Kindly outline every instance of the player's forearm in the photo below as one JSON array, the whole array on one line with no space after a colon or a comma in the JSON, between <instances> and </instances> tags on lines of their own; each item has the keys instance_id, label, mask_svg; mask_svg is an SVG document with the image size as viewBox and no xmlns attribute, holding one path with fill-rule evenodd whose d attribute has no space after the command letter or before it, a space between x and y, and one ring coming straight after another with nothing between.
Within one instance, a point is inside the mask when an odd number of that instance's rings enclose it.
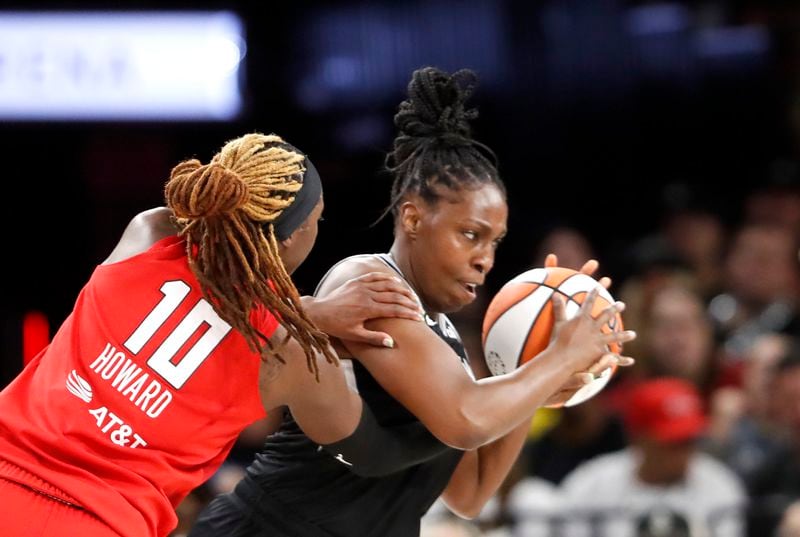
<instances>
[{"instance_id":1,"label":"player's forearm","mask_svg":"<svg viewBox=\"0 0 800 537\"><path fill-rule=\"evenodd\" d=\"M456 470L442 495L442 499L451 511L464 518L473 518L477 516L485 504L497 491L507 477L521 450L529 429L529 421L525 421L505 436L478 449L466 453Z\"/></svg>"},{"instance_id":2,"label":"player's forearm","mask_svg":"<svg viewBox=\"0 0 800 537\"><path fill-rule=\"evenodd\" d=\"M449 346L434 334L419 329L418 324L385 320L376 322L370 328L393 332L398 346L390 351L347 341L348 349L381 385L389 393L421 421L442 442L454 448L466 450L475 449L505 435L527 418L567 381L578 366L573 358L559 346L554 345L510 374L475 381L464 373L462 365Z\"/></svg>"},{"instance_id":3,"label":"player's forearm","mask_svg":"<svg viewBox=\"0 0 800 537\"><path fill-rule=\"evenodd\" d=\"M570 378L573 372L559 361L559 356L550 350L546 350L537 357L509 374L481 379L476 384L473 389L463 390L457 406L465 438L459 438L462 449L474 449L493 441L507 434L522 422L530 418L535 411L539 407Z\"/></svg>"}]
</instances>

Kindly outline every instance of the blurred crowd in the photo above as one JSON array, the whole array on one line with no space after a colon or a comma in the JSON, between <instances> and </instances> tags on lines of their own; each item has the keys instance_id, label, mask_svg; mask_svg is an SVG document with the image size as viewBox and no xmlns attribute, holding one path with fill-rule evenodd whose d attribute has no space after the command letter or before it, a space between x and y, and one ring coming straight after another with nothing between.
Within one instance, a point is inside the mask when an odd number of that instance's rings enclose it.
<instances>
[{"instance_id":1,"label":"blurred crowd","mask_svg":"<svg viewBox=\"0 0 800 537\"><path fill-rule=\"evenodd\" d=\"M695 196L682 196L687 202L670 206L656 232L628 246L620 255L631 272L609 290L627 305L623 321L640 336L623 351L637 360L636 366L616 373L602 392L581 405L563 409L541 409L533 419L525 448L505 483L476 520L466 521L454 517L438 502L423 519L423 537L800 537L800 236L800 182L793 180L768 182L752 190L743 201L736 222L726 221ZM262 442L264 423L257 423L245 432L223 468L180 507L183 526L174 532L177 537L190 526L194 514L213 495L231 489ZM560 226L549 231L532 253L530 267L542 266L546 252L556 252L562 266L578 269L590 257L606 262L581 229ZM476 304L454 317L473 360L481 360L480 323L491 294L487 292Z\"/></svg>"}]
</instances>

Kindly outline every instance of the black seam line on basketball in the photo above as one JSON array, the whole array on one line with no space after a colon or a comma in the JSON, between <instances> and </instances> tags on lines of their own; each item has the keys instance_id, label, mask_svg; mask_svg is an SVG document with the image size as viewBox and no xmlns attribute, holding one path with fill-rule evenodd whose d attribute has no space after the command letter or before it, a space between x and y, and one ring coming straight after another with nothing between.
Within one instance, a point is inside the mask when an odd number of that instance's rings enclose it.
<instances>
[{"instance_id":1,"label":"black seam line on basketball","mask_svg":"<svg viewBox=\"0 0 800 537\"><path fill-rule=\"evenodd\" d=\"M544 287L550 289L553 293L557 293L563 296L568 302L570 301L575 303L579 306L581 306L583 302L578 302L574 297L582 292L587 294L591 291L581 290L577 291L571 295L566 294L558 288L549 285L543 284L538 284L539 287ZM526 298L531 294L538 289L538 287L526 295L521 299L510 305L506 309L506 311L510 309L517 304ZM490 330L497 321L502 315L502 313L492 324L489 328ZM531 283L530 281L525 283Z\"/></svg>"},{"instance_id":2,"label":"black seam line on basketball","mask_svg":"<svg viewBox=\"0 0 800 537\"><path fill-rule=\"evenodd\" d=\"M570 299L577 294L583 292L589 292L582 290L577 291L572 295L568 295L559 289L562 286L571 279L580 276L584 273L576 273L569 276L560 282L557 287L553 287L544 283L540 284L551 289L556 292L558 292L564 296Z\"/></svg>"},{"instance_id":3,"label":"black seam line on basketball","mask_svg":"<svg viewBox=\"0 0 800 537\"><path fill-rule=\"evenodd\" d=\"M545 307L544 306L540 307L536 315L530 324L529 328L526 333L523 343L522 347L518 353L516 361L515 368L519 367L521 358L532 331L532 330ZM552 297L552 292L551 295L545 302L545 305Z\"/></svg>"},{"instance_id":4,"label":"black seam line on basketball","mask_svg":"<svg viewBox=\"0 0 800 537\"><path fill-rule=\"evenodd\" d=\"M581 306L581 304L574 299L574 296L582 292L588 292L582 290L578 291L572 295L568 295L556 287L551 286L544 283L528 282L519 282L526 284L535 285L537 286L528 293L506 307L503 313L497 316L490 326L486 329L486 333L488 334L504 313L524 300L541 287L549 288L552 292L550 298L552 298L552 293L557 293L565 297L569 303L570 300ZM572 275L562 281L561 285L574 275Z\"/></svg>"},{"instance_id":5,"label":"black seam line on basketball","mask_svg":"<svg viewBox=\"0 0 800 537\"><path fill-rule=\"evenodd\" d=\"M486 332L488 334L494 326L499 319L503 316L503 314L521 302L543 285L541 284L537 284L534 282L521 282L524 283L534 285L538 285L528 293L523 296L516 301L509 305L504 309L503 313L499 314L487 329ZM544 287L549 287L548 285Z\"/></svg>"},{"instance_id":6,"label":"black seam line on basketball","mask_svg":"<svg viewBox=\"0 0 800 537\"><path fill-rule=\"evenodd\" d=\"M567 296L566 294L556 290L556 292L567 298L568 303L573 302L580 308L583 304L582 302L578 302L574 297L576 295L581 292L586 292L584 291L579 291L575 293L572 297ZM611 318L605 325L613 332L619 332L612 323L612 321L616 322L616 316ZM602 314L602 311L598 313L598 316Z\"/></svg>"},{"instance_id":7,"label":"black seam line on basketball","mask_svg":"<svg viewBox=\"0 0 800 537\"><path fill-rule=\"evenodd\" d=\"M539 286L544 287L551 289L553 293L557 293L561 295L566 298L567 304L570 302L574 302L578 307L582 306L582 302L578 302L574 297L580 293L587 293L589 292L584 290L578 291L572 295L568 295L558 289L548 285L542 284ZM612 332L619 332L616 328L616 317L612 317L606 324ZM612 326L612 321L615 323Z\"/></svg>"},{"instance_id":8,"label":"black seam line on basketball","mask_svg":"<svg viewBox=\"0 0 800 537\"><path fill-rule=\"evenodd\" d=\"M583 290L579 290L571 295L565 293L559 289L551 286L542 284L543 287L546 287L557 293L558 293L570 300L577 302L574 297L581 293L585 293L587 294L591 291ZM601 298L605 298L601 295L597 295Z\"/></svg>"},{"instance_id":9,"label":"black seam line on basketball","mask_svg":"<svg viewBox=\"0 0 800 537\"><path fill-rule=\"evenodd\" d=\"M565 297L569 301L575 302L580 305L582 303L576 302L578 301L573 298L580 293L588 293L588 291L580 290L576 292L572 295L568 295L559 289L548 285L541 284L541 286L550 289L553 293L557 293Z\"/></svg>"}]
</instances>

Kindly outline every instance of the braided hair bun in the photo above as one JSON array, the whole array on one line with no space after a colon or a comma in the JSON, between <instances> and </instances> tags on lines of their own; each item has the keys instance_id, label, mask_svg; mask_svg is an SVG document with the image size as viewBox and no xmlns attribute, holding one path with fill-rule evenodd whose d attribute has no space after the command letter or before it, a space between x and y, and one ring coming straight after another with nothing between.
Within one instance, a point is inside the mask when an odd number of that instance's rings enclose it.
<instances>
[{"instance_id":1,"label":"braided hair bun","mask_svg":"<svg viewBox=\"0 0 800 537\"><path fill-rule=\"evenodd\" d=\"M469 121L477 117L478 113L476 109L466 109L466 102L477 83L477 77L472 70L463 69L451 75L431 66L415 71L408 86L409 98L401 103L400 108L394 119L396 127L403 135L419 138L438 138L445 144L452 142L463 144L472 135Z\"/></svg>"},{"instance_id":2,"label":"braided hair bun","mask_svg":"<svg viewBox=\"0 0 800 537\"><path fill-rule=\"evenodd\" d=\"M408 98L401 103L393 120L398 132L393 144L393 150L386 155L385 168L394 175L390 203L382 216L395 211L401 199L409 192L418 194L431 203L439 199L440 193L433 186L440 185L456 190L468 185L474 186L487 182L495 183L505 193L505 189L499 178L496 167L496 156L492 150L472 137L470 122L479 116L476 108L467 108L467 101L477 84L477 75L469 69L462 69L451 74L434 67L425 67L414 71L408 86Z\"/></svg>"},{"instance_id":3,"label":"braided hair bun","mask_svg":"<svg viewBox=\"0 0 800 537\"><path fill-rule=\"evenodd\" d=\"M276 222L291 209L308 177L305 155L275 134L250 133L228 141L207 165L194 158L175 165L165 188L166 203L175 214L175 222L184 240L189 266L199 283L204 296L212 305L221 318L242 334L251 349L267 359L268 354L282 362L279 350L283 342L274 343L251 322L252 313L266 308L304 349L310 371L318 373L316 358L318 351L330 362L336 361L327 336L316 327L303 309L299 295L281 259L275 229Z\"/></svg>"}]
</instances>

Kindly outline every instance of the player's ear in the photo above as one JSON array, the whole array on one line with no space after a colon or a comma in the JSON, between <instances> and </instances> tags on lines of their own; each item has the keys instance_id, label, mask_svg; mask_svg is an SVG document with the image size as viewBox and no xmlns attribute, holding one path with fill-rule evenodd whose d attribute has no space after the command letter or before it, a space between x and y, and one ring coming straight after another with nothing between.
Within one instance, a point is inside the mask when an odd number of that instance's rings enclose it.
<instances>
[{"instance_id":1,"label":"player's ear","mask_svg":"<svg viewBox=\"0 0 800 537\"><path fill-rule=\"evenodd\" d=\"M304 230L308 228L308 221L306 221L300 225L286 238L282 240L278 240L279 250L283 251L292 247L295 236L300 233Z\"/></svg>"},{"instance_id":2,"label":"player's ear","mask_svg":"<svg viewBox=\"0 0 800 537\"><path fill-rule=\"evenodd\" d=\"M400 205L399 212L399 220L404 232L413 238L415 237L419 227L421 219L421 214L420 207L412 201L405 201Z\"/></svg>"},{"instance_id":3,"label":"player's ear","mask_svg":"<svg viewBox=\"0 0 800 537\"><path fill-rule=\"evenodd\" d=\"M282 240L277 240L278 248L278 252L281 257L283 257L285 252L289 250L292 246L294 237L295 235L295 231L286 238Z\"/></svg>"}]
</instances>

